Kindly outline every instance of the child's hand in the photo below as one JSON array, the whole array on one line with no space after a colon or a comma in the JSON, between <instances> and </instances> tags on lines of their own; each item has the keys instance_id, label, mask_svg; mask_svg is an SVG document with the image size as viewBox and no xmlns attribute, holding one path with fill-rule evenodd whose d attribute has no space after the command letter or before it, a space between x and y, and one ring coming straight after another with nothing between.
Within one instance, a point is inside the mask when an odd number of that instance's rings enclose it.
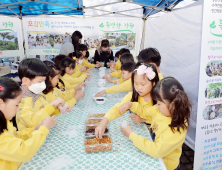
<instances>
[{"instance_id":1,"label":"child's hand","mask_svg":"<svg viewBox=\"0 0 222 170\"><path fill-rule=\"evenodd\" d=\"M86 66L82 66L79 70L81 72L85 71L86 70Z\"/></svg>"},{"instance_id":2,"label":"child's hand","mask_svg":"<svg viewBox=\"0 0 222 170\"><path fill-rule=\"evenodd\" d=\"M121 128L122 133L123 131L124 136L129 137L130 135L133 131L130 125L129 124L128 122L127 127L127 128L122 127L122 125L120 126Z\"/></svg>"},{"instance_id":3,"label":"child's hand","mask_svg":"<svg viewBox=\"0 0 222 170\"><path fill-rule=\"evenodd\" d=\"M131 115L130 117L134 123L137 123L146 122L146 119L142 119L142 118L135 114L136 115Z\"/></svg>"},{"instance_id":4,"label":"child's hand","mask_svg":"<svg viewBox=\"0 0 222 170\"><path fill-rule=\"evenodd\" d=\"M116 65L116 63L112 63L111 68L114 68Z\"/></svg>"},{"instance_id":5,"label":"child's hand","mask_svg":"<svg viewBox=\"0 0 222 170\"><path fill-rule=\"evenodd\" d=\"M55 115L51 117L49 116L42 120L42 125L45 126L49 131L50 129L51 128L58 123L56 121L58 118L55 117Z\"/></svg>"},{"instance_id":6,"label":"child's hand","mask_svg":"<svg viewBox=\"0 0 222 170\"><path fill-rule=\"evenodd\" d=\"M101 122L100 122L99 126L96 127L95 131L95 135L97 139L102 139L103 133L104 135L105 129L106 127L109 122L108 118L105 118L105 116Z\"/></svg>"},{"instance_id":7,"label":"child's hand","mask_svg":"<svg viewBox=\"0 0 222 170\"><path fill-rule=\"evenodd\" d=\"M112 82L112 78L107 76L105 78L108 82Z\"/></svg>"},{"instance_id":8,"label":"child's hand","mask_svg":"<svg viewBox=\"0 0 222 170\"><path fill-rule=\"evenodd\" d=\"M118 85L117 84L117 82L116 79L114 84Z\"/></svg>"},{"instance_id":9,"label":"child's hand","mask_svg":"<svg viewBox=\"0 0 222 170\"><path fill-rule=\"evenodd\" d=\"M50 103L50 105L54 106L58 106L59 105L64 106L65 102L64 99L63 99L59 97L57 98Z\"/></svg>"},{"instance_id":10,"label":"child's hand","mask_svg":"<svg viewBox=\"0 0 222 170\"><path fill-rule=\"evenodd\" d=\"M36 129L34 130L38 130L40 127L41 126L43 125L42 122L34 128Z\"/></svg>"},{"instance_id":11,"label":"child's hand","mask_svg":"<svg viewBox=\"0 0 222 170\"><path fill-rule=\"evenodd\" d=\"M74 99L75 98L76 99L76 101L80 98L84 97L85 94L84 91L80 91L76 92Z\"/></svg>"},{"instance_id":12,"label":"child's hand","mask_svg":"<svg viewBox=\"0 0 222 170\"><path fill-rule=\"evenodd\" d=\"M74 88L75 91L80 90L82 90L83 86L85 89L86 85L85 83L82 83L78 85Z\"/></svg>"},{"instance_id":13,"label":"child's hand","mask_svg":"<svg viewBox=\"0 0 222 170\"><path fill-rule=\"evenodd\" d=\"M66 112L70 112L71 108L70 105L66 105Z\"/></svg>"},{"instance_id":14,"label":"child's hand","mask_svg":"<svg viewBox=\"0 0 222 170\"><path fill-rule=\"evenodd\" d=\"M105 75L101 78L103 79L106 79L107 75Z\"/></svg>"},{"instance_id":15,"label":"child's hand","mask_svg":"<svg viewBox=\"0 0 222 170\"><path fill-rule=\"evenodd\" d=\"M133 105L132 102L128 102L124 104L119 107L119 110L122 116L123 116L123 112L129 110L132 106Z\"/></svg>"},{"instance_id":16,"label":"child's hand","mask_svg":"<svg viewBox=\"0 0 222 170\"><path fill-rule=\"evenodd\" d=\"M95 97L99 97L106 93L106 91L104 90L100 92L95 95Z\"/></svg>"}]
</instances>

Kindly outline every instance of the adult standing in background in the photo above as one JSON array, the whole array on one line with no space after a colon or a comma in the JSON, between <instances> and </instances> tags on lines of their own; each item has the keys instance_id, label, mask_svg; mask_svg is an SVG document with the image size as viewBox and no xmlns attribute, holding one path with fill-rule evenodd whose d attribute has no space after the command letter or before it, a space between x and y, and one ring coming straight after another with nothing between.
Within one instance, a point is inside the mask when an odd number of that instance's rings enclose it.
<instances>
[{"instance_id":1,"label":"adult standing in background","mask_svg":"<svg viewBox=\"0 0 222 170\"><path fill-rule=\"evenodd\" d=\"M109 47L109 41L106 39L104 39L103 41L102 39L101 46L95 50L94 59L94 64L101 64L101 62L104 62L104 67L110 67L113 61L114 61L113 52ZM108 65L106 64L109 63Z\"/></svg>"},{"instance_id":2,"label":"adult standing in background","mask_svg":"<svg viewBox=\"0 0 222 170\"><path fill-rule=\"evenodd\" d=\"M75 52L78 45L79 44L80 44L82 39L82 35L80 31L77 31L73 32L73 33L71 37L69 36L68 36L63 40L63 44L60 49L60 53L61 55L65 55L67 56L71 53Z\"/></svg>"}]
</instances>

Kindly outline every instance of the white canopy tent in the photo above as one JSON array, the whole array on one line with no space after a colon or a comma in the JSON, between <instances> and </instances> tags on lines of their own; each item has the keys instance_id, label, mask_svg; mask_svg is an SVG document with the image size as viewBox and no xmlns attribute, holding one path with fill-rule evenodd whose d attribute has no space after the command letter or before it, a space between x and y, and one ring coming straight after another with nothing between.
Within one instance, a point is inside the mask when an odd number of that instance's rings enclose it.
<instances>
[{"instance_id":1,"label":"white canopy tent","mask_svg":"<svg viewBox=\"0 0 222 170\"><path fill-rule=\"evenodd\" d=\"M166 76L172 76L176 78L182 83L193 103L193 109L191 119L191 125L186 140L187 145L194 149L195 137L195 130L197 107L198 94L199 72L200 47L201 41L202 11L202 1L184 0L185 1L173 0L168 0L171 4L166 4L167 8L159 7L165 0L160 0L156 5L148 5L143 3L139 3L139 1L127 0L122 1L118 0L77 0L77 7L69 7L66 5L57 5L59 4L39 0L31 1L31 0L9 3L10 0L0 1L0 16L9 16L22 17L22 15L29 16L29 11L36 11L38 14L31 13L32 16L46 17L50 14L50 17L71 17L75 18L108 17L123 18L139 18L144 20L140 49L139 50L149 47L154 47L158 49L162 57L161 72ZM36 8L25 5L21 7L22 3L30 3L32 2L37 3L37 5L41 3L44 5L54 5L63 8L69 8L54 12L52 9L40 8ZM158 10L158 12L154 14L154 10ZM1 13L3 11L8 11L8 13ZM64 4L70 3L65 1ZM66 13L70 11L74 13ZM74 14L76 11L77 15Z\"/></svg>"}]
</instances>

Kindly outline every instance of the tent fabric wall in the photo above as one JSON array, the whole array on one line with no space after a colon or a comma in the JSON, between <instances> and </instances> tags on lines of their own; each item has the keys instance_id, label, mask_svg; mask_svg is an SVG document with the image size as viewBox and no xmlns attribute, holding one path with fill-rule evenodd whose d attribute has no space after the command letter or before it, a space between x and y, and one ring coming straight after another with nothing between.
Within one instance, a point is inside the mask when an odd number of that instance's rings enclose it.
<instances>
[{"instance_id":1,"label":"tent fabric wall","mask_svg":"<svg viewBox=\"0 0 222 170\"><path fill-rule=\"evenodd\" d=\"M196 124L197 104L198 100L199 78L200 55L201 43L202 21L202 5L195 5L195 6L174 11L175 12L168 13L156 19L148 19L146 22L146 26L145 47L154 47L158 49L162 57L161 65L160 69L164 76L164 77L169 76L175 77L177 79L181 82L193 104L191 119L190 118L191 123L186 139L186 144L194 150L195 142Z\"/></svg>"}]
</instances>

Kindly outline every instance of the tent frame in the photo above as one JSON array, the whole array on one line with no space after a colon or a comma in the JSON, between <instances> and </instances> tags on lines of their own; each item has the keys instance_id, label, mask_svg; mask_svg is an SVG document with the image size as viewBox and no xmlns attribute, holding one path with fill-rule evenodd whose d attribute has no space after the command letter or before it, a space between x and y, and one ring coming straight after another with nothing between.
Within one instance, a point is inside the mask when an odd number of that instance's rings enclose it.
<instances>
[{"instance_id":1,"label":"tent frame","mask_svg":"<svg viewBox=\"0 0 222 170\"><path fill-rule=\"evenodd\" d=\"M142 18L140 17L134 16L121 13L124 12L131 11L143 8L144 9L152 9L145 17L144 15L142 19L146 19L148 18L150 13L154 10L166 11L170 11L173 9L171 8L162 8L157 6L163 1L163 0L159 2L156 6L149 5L135 2L133 2L130 0L121 0L117 2L116 2L101 4L93 6L85 7L84 5L81 9L81 3L83 6L83 1L81 0L77 0L78 4L78 8L70 7L71 6L62 5L54 3L47 2L39 0L26 0L24 1L6 4L0 3L0 11L4 10L8 10L14 14L21 19L22 17L22 8L30 9L39 11L47 13L43 14L40 15L50 15L54 14L67 16L76 17L72 15L61 14L61 12L64 12L72 10L76 10L83 11L83 17L87 16L88 17L97 17L106 15L115 14L131 17L138 18ZM68 8L68 10L65 10L54 12L43 10L31 8L27 7L19 6L20 10L20 15L16 14L12 9L17 8L19 7L10 7L8 6L14 5L18 5L24 3L28 3L30 2L37 2L39 3L52 5L61 7ZM109 11L98 9L95 8L98 7L110 5L117 4L120 3L128 3L143 6L140 8L138 8L120 11ZM91 16L84 15L84 9L90 9L105 12L107 12L107 14L106 14ZM172 6L178 2L178 0L175 0L173 4L170 6ZM80 16L75 16L78 17Z\"/></svg>"}]
</instances>

